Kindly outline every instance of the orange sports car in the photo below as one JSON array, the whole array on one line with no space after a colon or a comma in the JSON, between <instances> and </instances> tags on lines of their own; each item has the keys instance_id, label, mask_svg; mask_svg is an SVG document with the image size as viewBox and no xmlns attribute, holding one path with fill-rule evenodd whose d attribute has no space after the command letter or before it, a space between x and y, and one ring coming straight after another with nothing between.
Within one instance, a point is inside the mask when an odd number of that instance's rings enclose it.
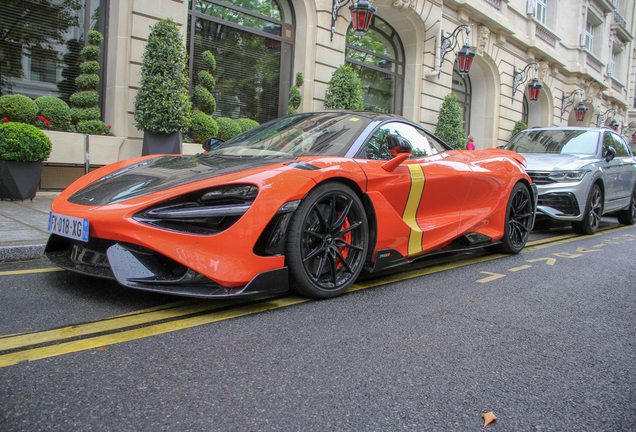
<instances>
[{"instance_id":1,"label":"orange sports car","mask_svg":"<svg viewBox=\"0 0 636 432\"><path fill-rule=\"evenodd\" d=\"M287 116L262 125L225 142L214 140L205 143L206 152L195 155L168 155L141 157L105 166L80 178L54 200L49 220L50 237L44 255L63 269L116 280L125 287L194 297L221 297L293 291L317 298L333 297L347 290L362 271L371 273L410 262L433 253L489 247L504 253L519 253L524 246L534 222L537 191L524 169L525 159L515 152L499 149L472 151L455 150L419 126L396 116L365 112L327 111Z\"/></svg>"}]
</instances>

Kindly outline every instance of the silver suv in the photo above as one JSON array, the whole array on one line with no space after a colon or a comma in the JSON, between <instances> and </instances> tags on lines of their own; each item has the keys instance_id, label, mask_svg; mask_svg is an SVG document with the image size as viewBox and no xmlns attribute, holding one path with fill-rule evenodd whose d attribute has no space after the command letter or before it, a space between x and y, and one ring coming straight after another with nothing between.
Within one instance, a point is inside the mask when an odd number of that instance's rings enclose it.
<instances>
[{"instance_id":1,"label":"silver suv","mask_svg":"<svg viewBox=\"0 0 636 432\"><path fill-rule=\"evenodd\" d=\"M636 222L636 161L629 147L620 135L608 128L552 127L527 129L515 135L505 148L522 154L527 160L527 171L538 188L537 224L541 224L541 220L555 219L565 221L571 221L574 229L578 232L586 234L596 233L602 215L610 213L616 214L620 223L632 225Z\"/></svg>"}]
</instances>

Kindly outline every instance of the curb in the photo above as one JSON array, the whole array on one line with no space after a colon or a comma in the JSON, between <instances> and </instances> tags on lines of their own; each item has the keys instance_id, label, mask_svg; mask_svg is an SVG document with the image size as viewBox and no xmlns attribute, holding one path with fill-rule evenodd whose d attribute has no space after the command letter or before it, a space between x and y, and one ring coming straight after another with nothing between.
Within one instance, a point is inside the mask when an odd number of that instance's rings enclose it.
<instances>
[{"instance_id":1,"label":"curb","mask_svg":"<svg viewBox=\"0 0 636 432\"><path fill-rule=\"evenodd\" d=\"M43 258L43 254L45 246L44 244L36 244L32 245L8 246L0 247L0 263L5 262L40 259Z\"/></svg>"}]
</instances>

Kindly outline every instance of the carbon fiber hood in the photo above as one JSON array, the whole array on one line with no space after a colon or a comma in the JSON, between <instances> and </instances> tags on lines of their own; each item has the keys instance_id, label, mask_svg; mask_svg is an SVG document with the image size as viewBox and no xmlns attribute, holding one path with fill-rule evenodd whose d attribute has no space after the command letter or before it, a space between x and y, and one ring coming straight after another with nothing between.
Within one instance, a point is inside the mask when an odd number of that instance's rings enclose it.
<instances>
[{"instance_id":1,"label":"carbon fiber hood","mask_svg":"<svg viewBox=\"0 0 636 432\"><path fill-rule=\"evenodd\" d=\"M162 156L145 160L112 173L100 179L70 196L68 201L76 204L92 206L100 206L116 203L190 183L210 178L289 161L291 159L276 157L246 157L211 155L213 156L200 155L198 156Z\"/></svg>"}]
</instances>

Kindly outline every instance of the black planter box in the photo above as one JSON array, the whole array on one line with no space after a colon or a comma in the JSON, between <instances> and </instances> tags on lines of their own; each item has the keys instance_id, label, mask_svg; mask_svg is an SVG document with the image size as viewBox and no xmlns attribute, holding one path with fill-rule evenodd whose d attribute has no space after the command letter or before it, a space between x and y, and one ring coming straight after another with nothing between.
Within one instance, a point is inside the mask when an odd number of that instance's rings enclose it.
<instances>
[{"instance_id":1,"label":"black planter box","mask_svg":"<svg viewBox=\"0 0 636 432\"><path fill-rule=\"evenodd\" d=\"M182 154L182 135L179 131L171 133L155 132L144 131L144 134L142 150L142 156L157 154Z\"/></svg>"},{"instance_id":2,"label":"black planter box","mask_svg":"<svg viewBox=\"0 0 636 432\"><path fill-rule=\"evenodd\" d=\"M5 161L0 161L0 199L25 200L35 197L39 184L43 167L43 162L27 162Z\"/></svg>"}]
</instances>

